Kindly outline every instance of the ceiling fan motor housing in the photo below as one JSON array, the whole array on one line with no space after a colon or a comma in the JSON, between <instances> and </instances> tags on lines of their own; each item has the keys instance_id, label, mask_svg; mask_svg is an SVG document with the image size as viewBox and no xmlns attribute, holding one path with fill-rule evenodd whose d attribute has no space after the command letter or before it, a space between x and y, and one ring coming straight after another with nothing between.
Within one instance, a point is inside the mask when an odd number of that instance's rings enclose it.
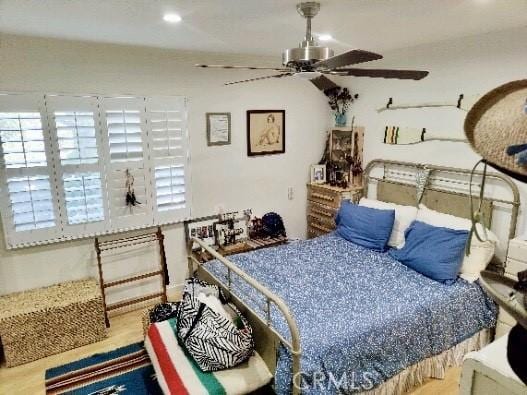
<instances>
[{"instance_id":1,"label":"ceiling fan motor housing","mask_svg":"<svg viewBox=\"0 0 527 395\"><path fill-rule=\"evenodd\" d=\"M325 60L333 56L334 54L333 50L327 47L313 46L306 46L304 47L300 47L287 49L283 51L282 56L282 61L283 65L290 67L301 66L309 66L316 61Z\"/></svg>"},{"instance_id":2,"label":"ceiling fan motor housing","mask_svg":"<svg viewBox=\"0 0 527 395\"><path fill-rule=\"evenodd\" d=\"M320 47L314 38L311 33L311 19L317 15L320 9L320 3L314 1L297 3L297 10L300 15L306 19L306 35L298 47L284 50L282 54L282 61L283 65L296 68L298 70L306 69L310 70L310 65L316 61L325 60L333 56L334 52L330 48L324 47Z\"/></svg>"}]
</instances>

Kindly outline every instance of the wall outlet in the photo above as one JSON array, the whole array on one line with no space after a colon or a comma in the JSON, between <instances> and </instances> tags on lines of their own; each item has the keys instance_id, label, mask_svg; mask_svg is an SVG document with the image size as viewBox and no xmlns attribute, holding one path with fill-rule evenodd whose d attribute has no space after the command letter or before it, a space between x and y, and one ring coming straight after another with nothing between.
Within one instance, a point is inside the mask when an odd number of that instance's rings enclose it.
<instances>
[{"instance_id":1,"label":"wall outlet","mask_svg":"<svg viewBox=\"0 0 527 395\"><path fill-rule=\"evenodd\" d=\"M294 194L293 187L288 187L288 198L289 200L293 200L294 198Z\"/></svg>"}]
</instances>

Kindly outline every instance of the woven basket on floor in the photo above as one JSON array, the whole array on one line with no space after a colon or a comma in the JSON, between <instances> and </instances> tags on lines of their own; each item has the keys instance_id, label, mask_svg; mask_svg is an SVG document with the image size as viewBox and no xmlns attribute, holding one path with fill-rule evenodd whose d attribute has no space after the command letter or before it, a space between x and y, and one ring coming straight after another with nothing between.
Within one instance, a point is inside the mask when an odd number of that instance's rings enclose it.
<instances>
[{"instance_id":1,"label":"woven basket on floor","mask_svg":"<svg viewBox=\"0 0 527 395\"><path fill-rule=\"evenodd\" d=\"M0 296L0 340L2 345L7 367L15 366L101 340L106 337L106 331L101 293L96 281L91 279L64 283L48 287Z\"/></svg>"}]
</instances>

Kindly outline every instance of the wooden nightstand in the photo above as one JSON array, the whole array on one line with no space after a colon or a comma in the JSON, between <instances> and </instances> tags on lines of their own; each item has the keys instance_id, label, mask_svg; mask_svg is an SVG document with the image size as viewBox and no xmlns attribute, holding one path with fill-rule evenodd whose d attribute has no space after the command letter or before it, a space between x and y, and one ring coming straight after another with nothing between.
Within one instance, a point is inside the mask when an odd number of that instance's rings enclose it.
<instances>
[{"instance_id":1,"label":"wooden nightstand","mask_svg":"<svg viewBox=\"0 0 527 395\"><path fill-rule=\"evenodd\" d=\"M330 232L335 229L335 223L334 219L342 201L343 200L351 200L357 203L360 198L362 193L362 187L343 188L330 186L329 184L307 184L307 237L310 238L319 236Z\"/></svg>"},{"instance_id":2,"label":"wooden nightstand","mask_svg":"<svg viewBox=\"0 0 527 395\"><path fill-rule=\"evenodd\" d=\"M527 240L523 240L519 238L510 240L507 258L505 268L505 275L517 281L517 273L524 270L527 270ZM498 338L509 332L510 330L516 323L513 317L508 314L507 312L500 308L499 311L498 320L496 328L496 338Z\"/></svg>"}]
</instances>

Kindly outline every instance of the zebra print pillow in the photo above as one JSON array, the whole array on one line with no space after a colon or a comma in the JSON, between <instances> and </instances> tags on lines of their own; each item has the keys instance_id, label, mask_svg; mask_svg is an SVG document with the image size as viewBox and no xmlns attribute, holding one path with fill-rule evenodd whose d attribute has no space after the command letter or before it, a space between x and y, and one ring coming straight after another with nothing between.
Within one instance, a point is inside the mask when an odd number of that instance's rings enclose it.
<instances>
[{"instance_id":1,"label":"zebra print pillow","mask_svg":"<svg viewBox=\"0 0 527 395\"><path fill-rule=\"evenodd\" d=\"M231 309L235 319L230 319L224 315L218 313L198 299L199 292L205 292L216 297L221 295L217 287L195 279L189 279L186 284L182 300L179 307L177 321L177 332L178 340L194 359L202 371L216 371L233 367L245 361L253 354L254 342L250 325L234 305L224 303L223 297L219 298L227 309Z\"/></svg>"}]
</instances>

